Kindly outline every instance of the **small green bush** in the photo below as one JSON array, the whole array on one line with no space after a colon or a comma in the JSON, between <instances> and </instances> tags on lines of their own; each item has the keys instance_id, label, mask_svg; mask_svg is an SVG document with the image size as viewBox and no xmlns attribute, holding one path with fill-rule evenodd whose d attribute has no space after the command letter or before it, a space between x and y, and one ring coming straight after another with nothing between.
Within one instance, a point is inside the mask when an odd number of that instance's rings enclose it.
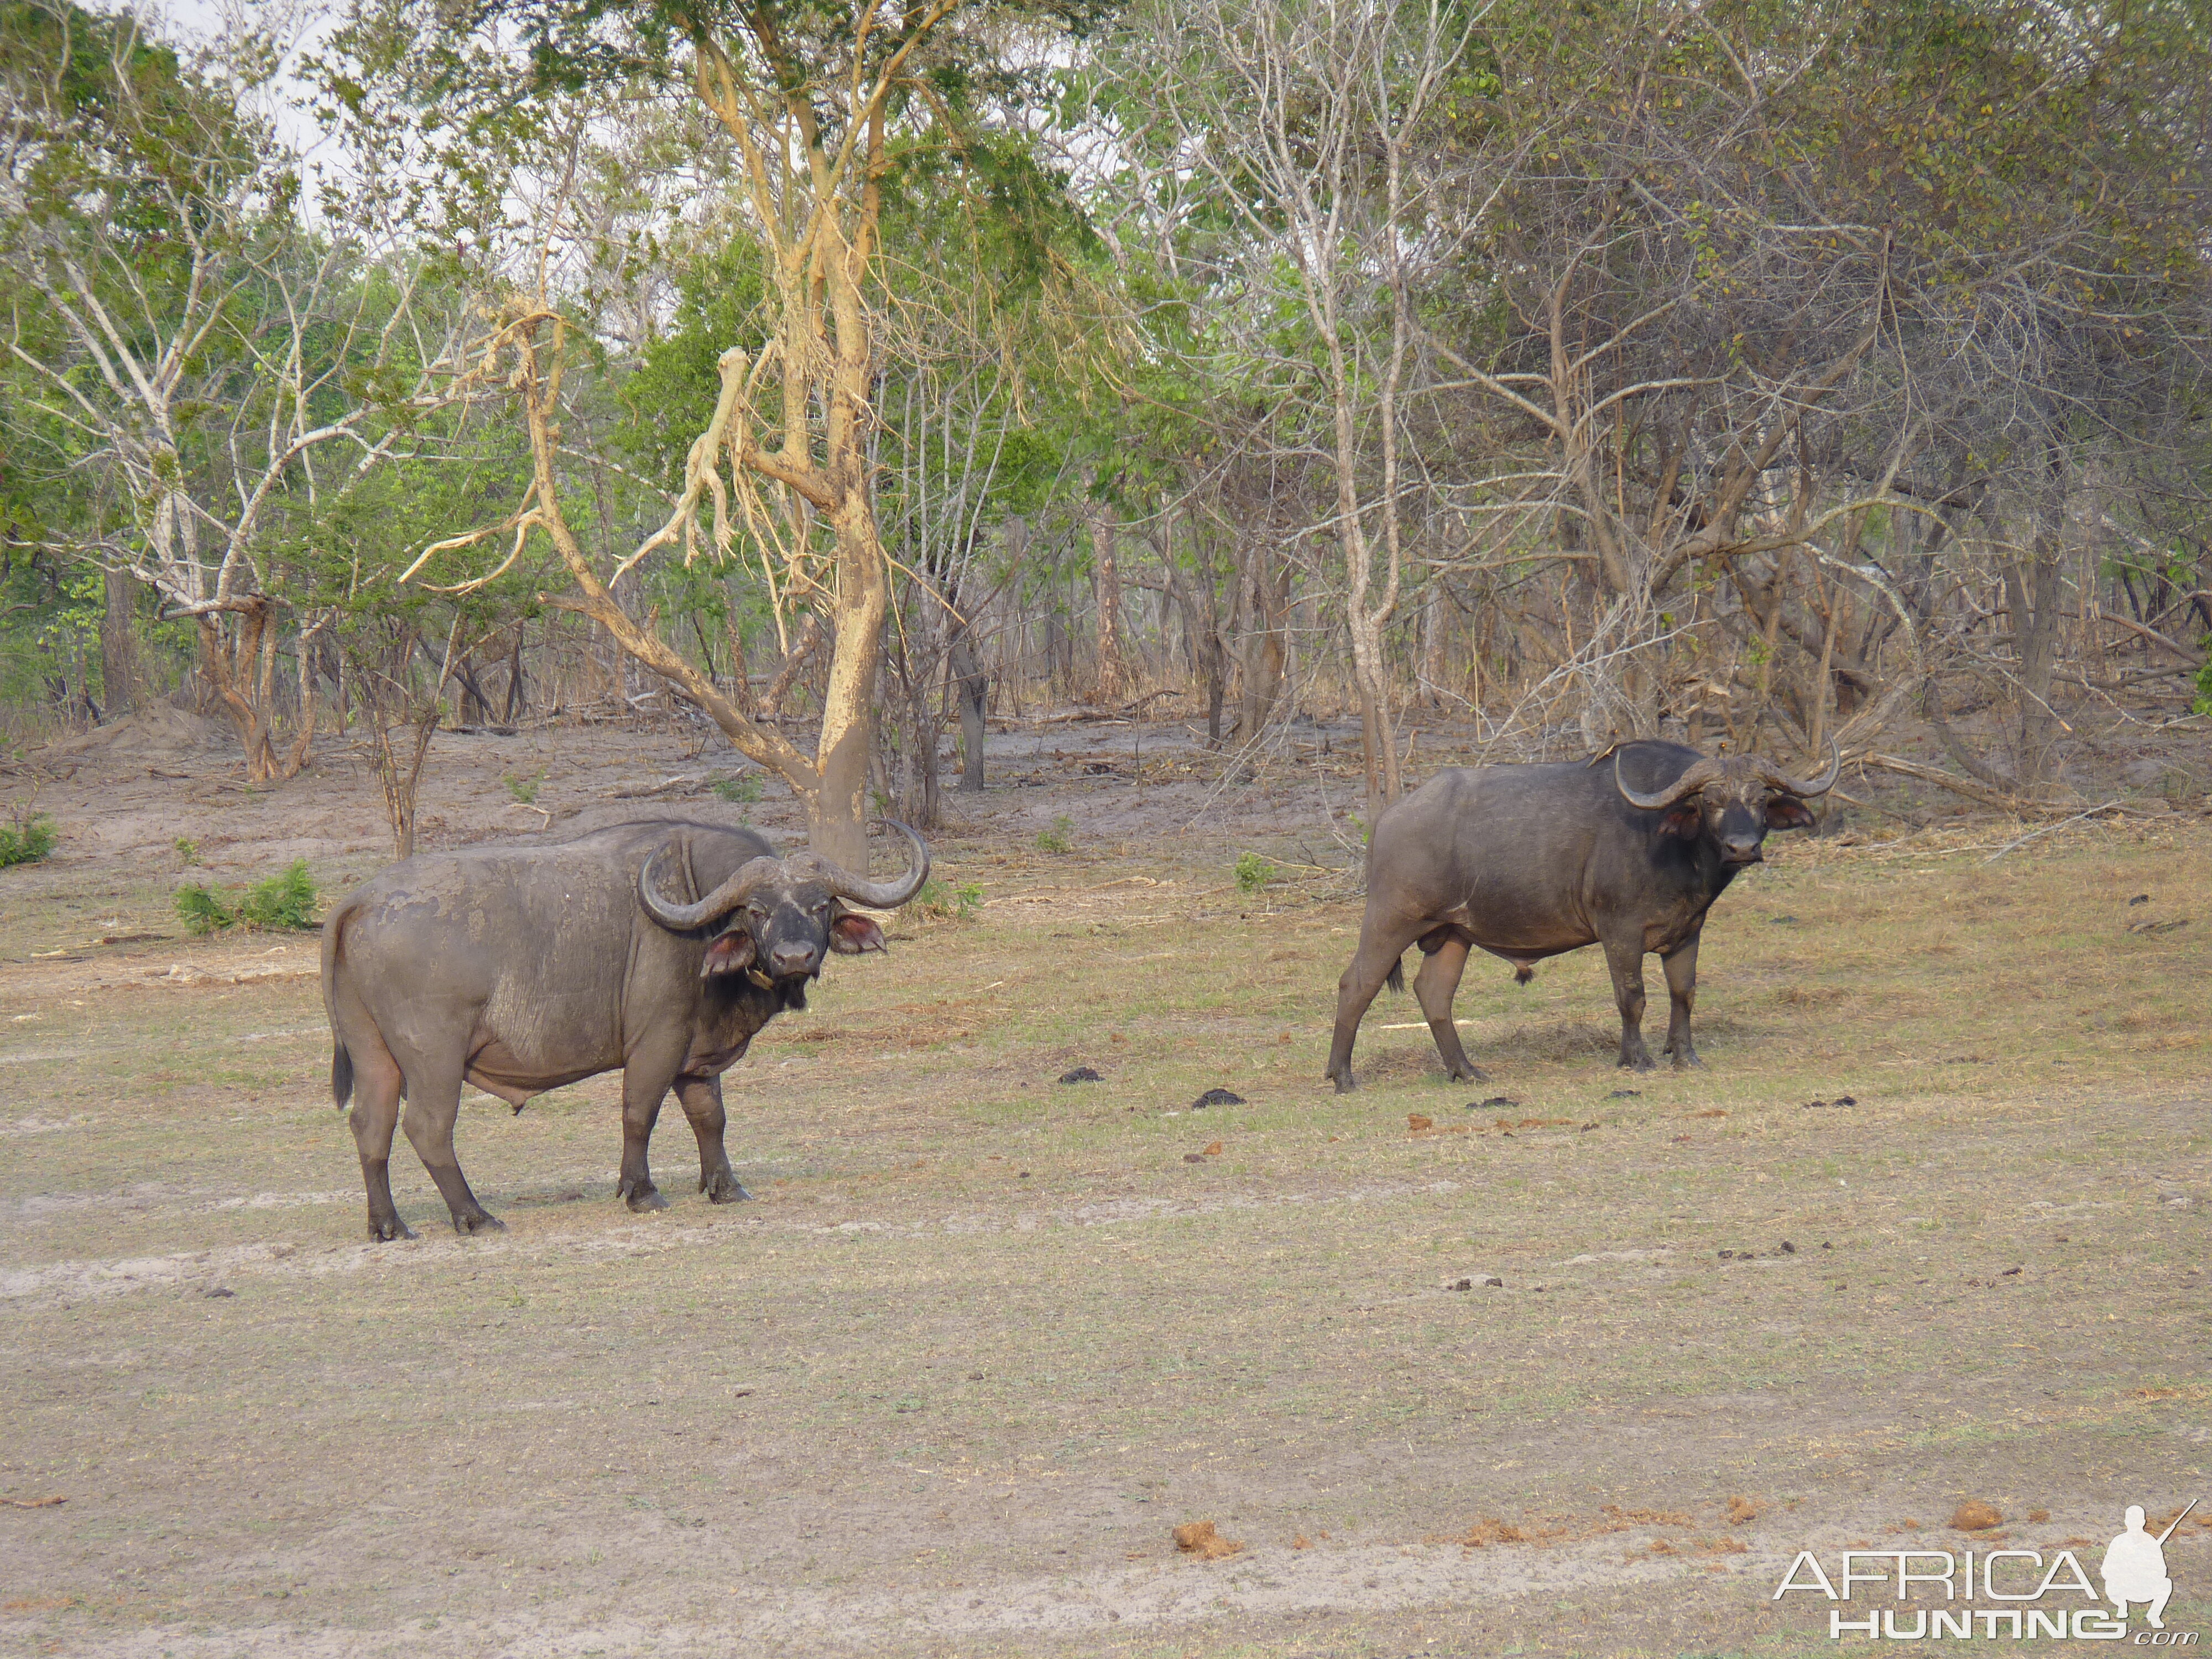
<instances>
[{"instance_id":1,"label":"small green bush","mask_svg":"<svg viewBox=\"0 0 2212 1659\"><path fill-rule=\"evenodd\" d=\"M315 912L319 896L304 860L298 860L279 875L267 878L240 892L226 895L201 884L191 884L179 889L174 898L179 917L189 932L202 935L228 929L312 931L317 925Z\"/></svg>"},{"instance_id":2,"label":"small green bush","mask_svg":"<svg viewBox=\"0 0 2212 1659\"><path fill-rule=\"evenodd\" d=\"M714 793L723 801L738 804L756 804L763 799L763 790L762 781L756 774L715 779L711 787Z\"/></svg>"},{"instance_id":3,"label":"small green bush","mask_svg":"<svg viewBox=\"0 0 2212 1659\"><path fill-rule=\"evenodd\" d=\"M1270 860L1255 853L1248 851L1241 855L1233 869L1238 887L1248 895L1257 894L1278 872L1278 866Z\"/></svg>"},{"instance_id":4,"label":"small green bush","mask_svg":"<svg viewBox=\"0 0 2212 1659\"><path fill-rule=\"evenodd\" d=\"M983 890L978 884L966 884L951 887L932 877L910 904L924 918L965 921L972 920L982 903Z\"/></svg>"},{"instance_id":5,"label":"small green bush","mask_svg":"<svg viewBox=\"0 0 2212 1659\"><path fill-rule=\"evenodd\" d=\"M18 817L12 823L0 823L0 868L39 861L48 856L57 842L57 833L50 819L41 814Z\"/></svg>"},{"instance_id":6,"label":"small green bush","mask_svg":"<svg viewBox=\"0 0 2212 1659\"><path fill-rule=\"evenodd\" d=\"M515 802L526 805L534 803L546 773L541 769L538 773L525 777L511 774L504 775L503 781Z\"/></svg>"},{"instance_id":7,"label":"small green bush","mask_svg":"<svg viewBox=\"0 0 2212 1659\"><path fill-rule=\"evenodd\" d=\"M1073 850L1073 824L1071 817L1064 815L1054 817L1050 827L1039 832L1034 843L1039 850L1057 854L1066 854Z\"/></svg>"},{"instance_id":8,"label":"small green bush","mask_svg":"<svg viewBox=\"0 0 2212 1659\"><path fill-rule=\"evenodd\" d=\"M179 836L175 839L173 844L183 866L189 866L199 863L199 848L196 841L187 837Z\"/></svg>"},{"instance_id":9,"label":"small green bush","mask_svg":"<svg viewBox=\"0 0 2212 1659\"><path fill-rule=\"evenodd\" d=\"M2196 678L2197 695L2191 705L2191 714L2201 715L2212 715L2212 659L2208 659L2207 662L2201 667ZM2206 648L2212 651L2212 635L2208 635L2205 641Z\"/></svg>"}]
</instances>

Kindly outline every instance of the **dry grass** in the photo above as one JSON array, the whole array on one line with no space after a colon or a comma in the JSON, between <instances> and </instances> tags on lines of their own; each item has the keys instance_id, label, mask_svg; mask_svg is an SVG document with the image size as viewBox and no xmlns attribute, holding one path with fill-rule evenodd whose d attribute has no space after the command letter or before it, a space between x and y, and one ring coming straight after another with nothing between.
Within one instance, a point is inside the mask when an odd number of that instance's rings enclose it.
<instances>
[{"instance_id":1,"label":"dry grass","mask_svg":"<svg viewBox=\"0 0 2212 1659\"><path fill-rule=\"evenodd\" d=\"M2197 1367L2211 1157L2199 1023L2212 994L2212 845L2178 829L2058 834L2014 854L1792 842L1723 899L1707 932L1697 1030L1705 1072L1620 1075L1602 962L1590 951L1547 965L1528 988L1478 963L1459 1009L1484 1085L1448 1085L1408 998L1379 1002L1359 1045L1362 1091L1338 1098L1317 1080L1357 907L1283 893L1239 914L1219 860L939 849L942 872L988 886L979 919L901 926L890 957L834 963L811 1013L775 1024L728 1081L733 1152L757 1202L718 1211L690 1194L684 1126L672 1111L655 1146L672 1211L633 1219L613 1200L613 1079L556 1091L515 1119L481 1098L464 1108L461 1156L507 1235L455 1241L426 1177L402 1152L394 1182L419 1244L363 1246L351 1147L324 1093L326 1042L312 978L254 978L254 946L175 944L29 957L158 911L160 883L10 889L0 984L0 1276L9 1409L0 1495L70 1501L0 1516L10 1583L0 1649L76 1653L629 1652L1217 1653L1794 1653L1814 1643L1812 1614L1766 1595L1790 1552L1983 1500L2014 1516L2014 1540L2112 1534L2123 1501L2171 1512L2200 1482L2212 1397ZM1173 1516L1205 1515L1249 1545L1211 1570L1177 1563ZM2193 1521L2169 1545L2189 1628L2212 1547ZM1190 1109L1217 1085L1244 1103Z\"/></svg>"}]
</instances>

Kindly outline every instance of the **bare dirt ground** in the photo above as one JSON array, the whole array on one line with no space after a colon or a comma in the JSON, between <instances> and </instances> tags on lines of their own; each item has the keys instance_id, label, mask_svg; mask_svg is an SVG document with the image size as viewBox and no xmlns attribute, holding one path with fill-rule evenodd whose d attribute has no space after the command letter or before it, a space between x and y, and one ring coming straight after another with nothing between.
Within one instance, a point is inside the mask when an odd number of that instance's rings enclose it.
<instances>
[{"instance_id":1,"label":"bare dirt ground","mask_svg":"<svg viewBox=\"0 0 2212 1659\"><path fill-rule=\"evenodd\" d=\"M1358 924L1343 735L1317 727L1294 758L1231 787L1176 729L1063 724L997 738L990 793L949 799L939 873L981 893L972 921L899 917L890 957L835 962L809 1012L774 1024L728 1079L733 1155L756 1201L715 1209L688 1191L689 1136L672 1113L655 1146L671 1211L633 1218L615 1200L615 1079L557 1091L515 1116L484 1096L464 1105L462 1158L506 1235L458 1240L420 1167L395 1158L395 1189L419 1242L368 1245L353 1146L331 1104L312 937L184 938L170 903L185 836L215 880L240 883L304 856L332 896L382 864L388 844L372 783L335 756L290 785L248 793L221 746L98 744L40 797L64 833L52 860L0 874L0 1652L210 1659L227 1655L1786 1655L1831 1650L1825 1601L1771 1592L1799 1549L2074 1547L2091 1574L2125 1506L2207 1501L2169 1540L2170 1631L2212 1632L2212 823L2191 812L2075 823L1990 858L2028 826L1969 823L1911 833L1876 813L1788 837L1717 906L1702 962L1698 1074L1619 1074L1602 960L1583 951L1517 990L1503 964L1471 969L1459 1006L1484 1085L1446 1084L1410 998L1380 1000L1361 1037L1362 1090L1340 1099L1319 1082L1335 986ZM797 829L787 800L723 801L707 785L738 769L666 731L609 728L440 738L424 806L429 845L672 812ZM1176 1552L1170 1528L1204 1519L1244 1548L1211 1562ZM1283 866L1256 896L1230 872L1247 848ZM1996 1532L1948 1528L1965 1498L1998 1507ZM1063 817L1070 853L1034 844Z\"/></svg>"}]
</instances>

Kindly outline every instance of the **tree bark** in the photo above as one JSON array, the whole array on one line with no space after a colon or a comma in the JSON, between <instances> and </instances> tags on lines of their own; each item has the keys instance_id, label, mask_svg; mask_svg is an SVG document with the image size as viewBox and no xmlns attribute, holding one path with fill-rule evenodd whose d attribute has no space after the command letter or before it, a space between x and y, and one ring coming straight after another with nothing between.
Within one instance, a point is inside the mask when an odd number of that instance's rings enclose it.
<instances>
[{"instance_id":1,"label":"tree bark","mask_svg":"<svg viewBox=\"0 0 2212 1659\"><path fill-rule=\"evenodd\" d=\"M1423 707L1435 711L1442 708L1448 602L1442 577L1433 574L1423 599L1419 624L1419 666L1417 677L1417 696Z\"/></svg>"},{"instance_id":2,"label":"tree bark","mask_svg":"<svg viewBox=\"0 0 2212 1659\"><path fill-rule=\"evenodd\" d=\"M108 719L121 718L135 708L137 698L138 663L134 619L135 580L127 571L112 568L104 571L104 603L100 635L103 700Z\"/></svg>"},{"instance_id":3,"label":"tree bark","mask_svg":"<svg viewBox=\"0 0 2212 1659\"><path fill-rule=\"evenodd\" d=\"M1248 744L1255 739L1274 707L1279 691L1285 659L1283 640L1288 572L1285 565L1271 568L1266 544L1255 538L1245 543L1243 564L1245 633L1242 641L1243 703L1239 740Z\"/></svg>"},{"instance_id":4,"label":"tree bark","mask_svg":"<svg viewBox=\"0 0 2212 1659\"><path fill-rule=\"evenodd\" d=\"M2003 585L2011 622L2020 684L2018 773L2021 785L2025 790L2051 781L2055 774L2054 750L2062 723L2052 702L2059 633L2063 566L2063 460L2053 445L2046 459L2046 477L2033 504L2034 520L2028 559L2010 561L2004 567Z\"/></svg>"},{"instance_id":5,"label":"tree bark","mask_svg":"<svg viewBox=\"0 0 2212 1659\"><path fill-rule=\"evenodd\" d=\"M1111 503L1101 500L1093 503L1091 517L1094 607L1097 614L1094 693L1100 704L1112 704L1125 694L1127 678L1120 636L1120 586L1116 551L1118 520Z\"/></svg>"},{"instance_id":6,"label":"tree bark","mask_svg":"<svg viewBox=\"0 0 2212 1659\"><path fill-rule=\"evenodd\" d=\"M981 793L986 786L984 771L988 677L972 635L972 623L963 624L951 649L949 663L957 700L962 733L963 768L961 787L963 792Z\"/></svg>"}]
</instances>

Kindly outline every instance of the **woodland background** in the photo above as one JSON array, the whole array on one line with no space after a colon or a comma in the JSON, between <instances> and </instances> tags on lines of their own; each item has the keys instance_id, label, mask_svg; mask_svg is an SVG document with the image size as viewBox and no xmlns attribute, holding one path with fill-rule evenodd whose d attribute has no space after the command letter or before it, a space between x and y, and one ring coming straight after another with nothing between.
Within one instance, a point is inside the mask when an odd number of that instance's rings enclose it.
<instances>
[{"instance_id":1,"label":"woodland background","mask_svg":"<svg viewBox=\"0 0 2212 1659\"><path fill-rule=\"evenodd\" d=\"M1490 759L1577 757L1635 734L1820 758L2026 814L2078 812L2124 758L2132 786L2180 804L2212 783L2186 742L2212 715L2207 235L2212 30L2192 4L1723 0L1701 4L1175 0L611 5L583 0L241 7L213 24L22 0L0 10L0 719L11 756L168 701L228 720L249 781L294 776L341 744L374 764L402 855L433 732L661 708L789 784L819 848L853 856L872 810L933 825L945 787L982 787L985 721L1085 708L1181 714L1230 766L1284 744L1301 720L1358 718L1370 817L1398 789L1409 733L1451 724Z\"/></svg>"}]
</instances>

